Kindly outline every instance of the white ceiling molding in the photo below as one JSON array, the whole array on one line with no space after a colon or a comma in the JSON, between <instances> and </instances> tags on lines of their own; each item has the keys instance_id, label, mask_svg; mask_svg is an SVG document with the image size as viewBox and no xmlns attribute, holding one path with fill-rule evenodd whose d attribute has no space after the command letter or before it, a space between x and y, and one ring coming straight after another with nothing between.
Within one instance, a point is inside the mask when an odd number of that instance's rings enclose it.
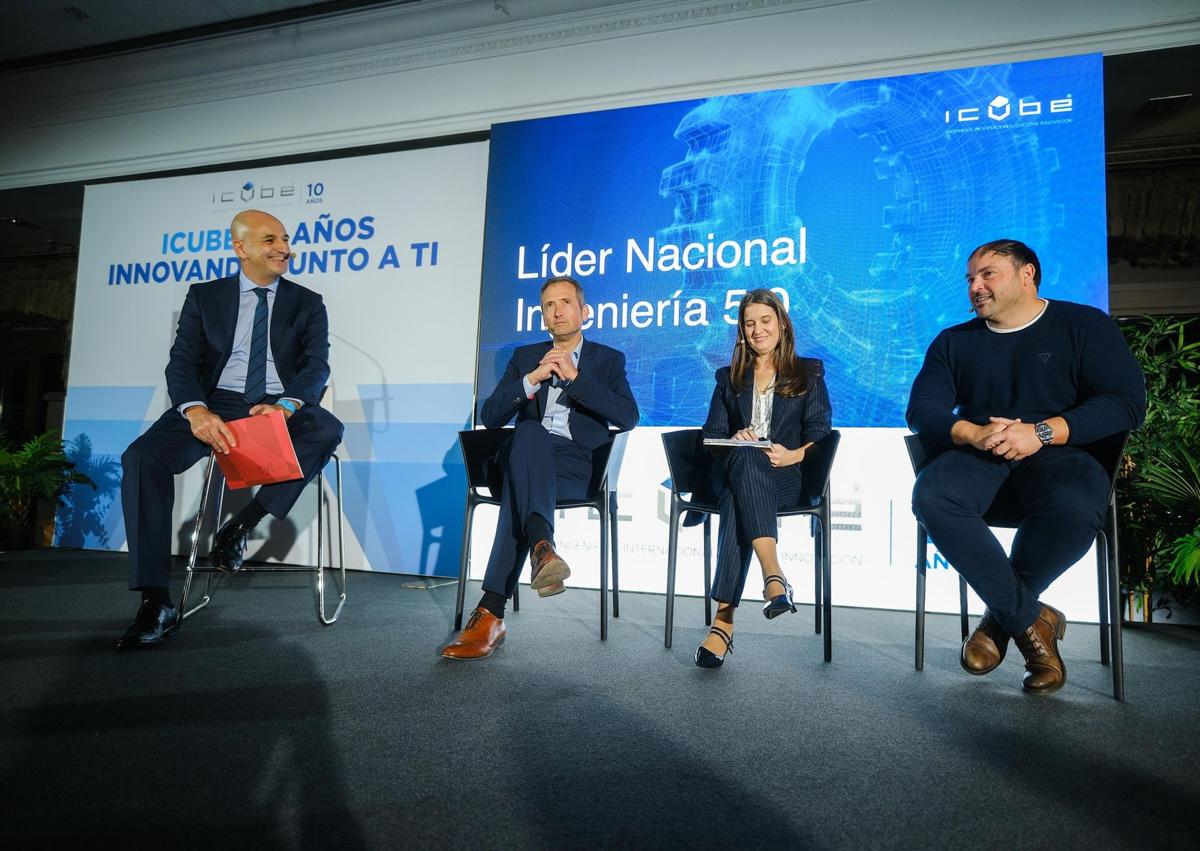
<instances>
[{"instance_id":1,"label":"white ceiling molding","mask_svg":"<svg viewBox=\"0 0 1200 851\"><path fill-rule=\"evenodd\" d=\"M868 2L864 0L741 0L715 3L643 2L610 4L580 3L581 10L520 22L482 24L478 15L486 5L474 0L448 0L438 3L371 10L341 18L295 23L186 44L14 75L6 121L13 128L125 115L144 111L357 80L411 70L536 51L742 19L750 17ZM437 22L438 34L413 38L409 32L414 15L453 12ZM303 58L261 61L253 58L281 53L304 53ZM279 51L281 40L290 50Z\"/></svg>"},{"instance_id":2,"label":"white ceiling molding","mask_svg":"<svg viewBox=\"0 0 1200 851\"><path fill-rule=\"evenodd\" d=\"M552 3L547 0L508 0L513 20L477 0L436 0L229 35L170 47L4 75L5 119L0 129L0 189L103 178L480 131L496 122L737 92L1097 51L1119 53L1200 43L1200 9L1190 0L1142 0L1137 4L1060 0L1048 15L1044 1L1010 0L1001 14L986 0L963 0L951 7L935 0L732 0L725 2Z\"/></svg>"}]
</instances>

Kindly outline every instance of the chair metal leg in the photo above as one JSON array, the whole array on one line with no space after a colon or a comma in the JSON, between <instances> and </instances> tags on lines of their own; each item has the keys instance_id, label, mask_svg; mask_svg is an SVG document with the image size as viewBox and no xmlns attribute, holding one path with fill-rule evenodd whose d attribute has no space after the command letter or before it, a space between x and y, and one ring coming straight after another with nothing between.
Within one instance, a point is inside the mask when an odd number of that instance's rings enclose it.
<instances>
[{"instance_id":1,"label":"chair metal leg","mask_svg":"<svg viewBox=\"0 0 1200 851\"><path fill-rule=\"evenodd\" d=\"M211 454L203 483L200 504L194 523L188 562L186 566L185 579L179 607L181 622L209 604L211 598L210 594L212 575L208 572L203 599L189 610L187 603L195 573L199 550L200 535L205 517L216 465L215 454ZM219 522L223 490L223 480L217 485L220 490L216 502L216 515Z\"/></svg>"},{"instance_id":2,"label":"chair metal leg","mask_svg":"<svg viewBox=\"0 0 1200 851\"><path fill-rule=\"evenodd\" d=\"M668 557L666 583L666 600L664 646L669 649L672 645L673 631L674 602L677 562L677 554L680 508L678 497L672 494L672 499L669 524Z\"/></svg>"},{"instance_id":3,"label":"chair metal leg","mask_svg":"<svg viewBox=\"0 0 1200 851\"><path fill-rule=\"evenodd\" d=\"M471 539L475 504L469 493L466 501L464 529L460 562L459 580L456 597L456 606L454 618L454 630L461 630L464 610L465 590L468 577L471 545Z\"/></svg>"},{"instance_id":4,"label":"chair metal leg","mask_svg":"<svg viewBox=\"0 0 1200 851\"><path fill-rule=\"evenodd\" d=\"M965 640L969 633L968 606L967 599L967 583L960 573L959 578L960 625L962 640Z\"/></svg>"},{"instance_id":5,"label":"chair metal leg","mask_svg":"<svg viewBox=\"0 0 1200 851\"><path fill-rule=\"evenodd\" d=\"M712 587L712 550L711 515L705 513L703 523L704 583L705 625L711 627L713 619L711 591Z\"/></svg>"},{"instance_id":6,"label":"chair metal leg","mask_svg":"<svg viewBox=\"0 0 1200 851\"><path fill-rule=\"evenodd\" d=\"M1109 595L1107 563L1107 536L1102 529L1098 534L1096 539L1098 608L1100 643L1100 660L1102 665L1110 665L1110 648L1108 599Z\"/></svg>"},{"instance_id":7,"label":"chair metal leg","mask_svg":"<svg viewBox=\"0 0 1200 851\"><path fill-rule=\"evenodd\" d=\"M1124 702L1124 677L1121 610L1121 590L1119 572L1119 559L1116 517L1115 493L1110 502L1110 512L1111 522L1107 536L1107 556L1109 599L1110 609L1109 614L1111 635L1110 640L1110 651L1113 685L1113 698L1119 702Z\"/></svg>"},{"instance_id":8,"label":"chair metal leg","mask_svg":"<svg viewBox=\"0 0 1200 851\"><path fill-rule=\"evenodd\" d=\"M619 617L619 549L618 532L619 518L616 491L609 494L609 511L611 535L611 546L612 616L615 619Z\"/></svg>"},{"instance_id":9,"label":"chair metal leg","mask_svg":"<svg viewBox=\"0 0 1200 851\"><path fill-rule=\"evenodd\" d=\"M814 602L815 634L822 634L822 602L823 598L822 591L822 568L819 555L823 552L822 528L819 519L814 516L810 518L811 535L814 539Z\"/></svg>"},{"instance_id":10,"label":"chair metal leg","mask_svg":"<svg viewBox=\"0 0 1200 851\"><path fill-rule=\"evenodd\" d=\"M831 591L831 573L832 561L830 528L831 514L828 492L824 498L825 509L822 513L822 546L821 563L822 573L824 621L823 627L824 649L824 661L829 664L832 654L832 614Z\"/></svg>"},{"instance_id":11,"label":"chair metal leg","mask_svg":"<svg viewBox=\"0 0 1200 851\"><path fill-rule=\"evenodd\" d=\"M923 526L918 523L917 530L917 542L916 565L917 576L916 585L915 616L915 669L919 671L923 670L925 635L926 591L927 548L928 538L927 533Z\"/></svg>"},{"instance_id":12,"label":"chair metal leg","mask_svg":"<svg viewBox=\"0 0 1200 851\"><path fill-rule=\"evenodd\" d=\"M600 523L600 641L607 640L608 622L609 560L609 549L608 545L609 531L608 500L601 500Z\"/></svg>"},{"instance_id":13,"label":"chair metal leg","mask_svg":"<svg viewBox=\"0 0 1200 851\"><path fill-rule=\"evenodd\" d=\"M524 563L517 568L517 576L514 585L513 594L511 600L514 612L520 612L520 595L519 591L520 585L520 575L524 568ZM525 559L528 561L528 554ZM532 573L532 564L530 568Z\"/></svg>"},{"instance_id":14,"label":"chair metal leg","mask_svg":"<svg viewBox=\"0 0 1200 851\"><path fill-rule=\"evenodd\" d=\"M317 606L317 615L319 620L323 620L324 614L323 600L324 596L322 569L322 561L324 534L324 500L323 496L324 486L323 470L317 472L315 479L317 488L316 523L316 553L314 575L314 587Z\"/></svg>"},{"instance_id":15,"label":"chair metal leg","mask_svg":"<svg viewBox=\"0 0 1200 851\"><path fill-rule=\"evenodd\" d=\"M318 471L316 477L317 494L316 507L317 520L315 565L311 568L299 566L283 566L267 568L245 567L245 571L263 570L267 572L311 572L314 579L314 597L318 621L325 626L337 622L347 598L347 589L344 547L343 483L340 459L336 454L332 454L336 478L335 502L337 529L337 563L335 567L332 538L329 543L329 568L333 573L338 602L332 613L327 613L324 570L326 507L324 470ZM213 502L214 529L220 525L225 489L225 483L215 462L215 456L210 456L203 483L200 504L194 524L182 595L180 602L181 620L191 616L211 602L212 567L197 569L201 534L214 487L216 492ZM188 609L188 602L195 576L199 571L207 574L203 600Z\"/></svg>"},{"instance_id":16,"label":"chair metal leg","mask_svg":"<svg viewBox=\"0 0 1200 851\"><path fill-rule=\"evenodd\" d=\"M336 492L337 504L337 513L339 520L338 547L340 583L339 593L344 603L347 592L344 550L344 519L343 480L340 459L335 453L333 457L335 461L335 471L337 478L337 488Z\"/></svg>"},{"instance_id":17,"label":"chair metal leg","mask_svg":"<svg viewBox=\"0 0 1200 851\"><path fill-rule=\"evenodd\" d=\"M331 615L326 615L324 576L322 564L324 507L325 503L324 492L325 481L323 471L319 472L317 478L318 497L317 506L317 553L315 574L318 618L323 625L330 625L336 622L347 599L344 553L344 520L342 510L342 475L339 457L335 454L331 456L335 466L335 474L337 479L336 498L336 514L338 526L338 564L335 582L337 586L338 598L337 606ZM330 547L330 570L334 569L331 542Z\"/></svg>"}]
</instances>

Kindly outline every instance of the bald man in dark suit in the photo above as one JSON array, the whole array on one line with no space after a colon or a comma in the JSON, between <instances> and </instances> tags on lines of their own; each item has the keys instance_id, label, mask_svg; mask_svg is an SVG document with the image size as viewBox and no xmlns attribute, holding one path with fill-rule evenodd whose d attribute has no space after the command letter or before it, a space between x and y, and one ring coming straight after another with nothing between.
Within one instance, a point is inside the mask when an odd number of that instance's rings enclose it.
<instances>
[{"instance_id":1,"label":"bald man in dark suit","mask_svg":"<svg viewBox=\"0 0 1200 851\"><path fill-rule=\"evenodd\" d=\"M226 421L282 411L304 476L300 479L261 487L251 502L217 532L209 560L214 567L231 574L241 568L247 538L266 513L283 519L308 481L321 470L341 440L343 424L318 405L329 376L328 317L320 295L282 277L290 255L289 237L280 220L259 210L239 212L231 224L234 250L242 267L239 275L189 287L166 370L167 387L172 406L123 453L122 501L130 556L130 588L142 594L136 618L117 644L120 649L155 647L177 629L182 615L171 602L169 591L174 477L214 451L227 453L236 441Z\"/></svg>"}]
</instances>

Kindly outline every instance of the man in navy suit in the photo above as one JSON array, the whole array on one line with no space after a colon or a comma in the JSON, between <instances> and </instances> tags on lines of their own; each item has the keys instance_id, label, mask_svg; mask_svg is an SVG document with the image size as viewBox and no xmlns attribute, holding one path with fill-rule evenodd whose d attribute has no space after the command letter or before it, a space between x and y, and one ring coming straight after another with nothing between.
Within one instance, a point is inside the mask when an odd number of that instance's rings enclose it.
<instances>
[{"instance_id":1,"label":"man in navy suit","mask_svg":"<svg viewBox=\"0 0 1200 851\"><path fill-rule=\"evenodd\" d=\"M497 530L483 584L484 595L462 632L441 651L446 658L473 659L488 657L505 638L504 609L515 588L527 554L532 566L531 586L542 597L563 593L570 568L554 550L553 531L554 506L557 498L583 498L592 472L592 452L611 441L610 424L624 431L634 428L640 416L626 376L624 355L615 349L583 339L581 327L588 314L581 285L570 276L547 279L541 290L541 309L551 341L518 347L493 393L482 406L481 419L487 428L503 427L516 415L516 428L492 463L497 464L503 483Z\"/></svg>"},{"instance_id":2,"label":"man in navy suit","mask_svg":"<svg viewBox=\"0 0 1200 851\"><path fill-rule=\"evenodd\" d=\"M257 210L239 212L231 224L232 245L242 267L239 275L189 287L165 373L172 406L123 453L122 501L130 558L130 589L142 592L136 619L117 644L121 648L155 647L177 629L181 616L168 595L174 477L214 451L227 454L236 441L225 421L282 410L304 475L300 480L262 486L251 502L216 533L210 563L229 574L240 569L249 533L266 514L284 518L307 483L323 467L341 440L343 424L318 405L328 378L328 319L321 295L283 278L290 255L289 237L279 219Z\"/></svg>"}]
</instances>

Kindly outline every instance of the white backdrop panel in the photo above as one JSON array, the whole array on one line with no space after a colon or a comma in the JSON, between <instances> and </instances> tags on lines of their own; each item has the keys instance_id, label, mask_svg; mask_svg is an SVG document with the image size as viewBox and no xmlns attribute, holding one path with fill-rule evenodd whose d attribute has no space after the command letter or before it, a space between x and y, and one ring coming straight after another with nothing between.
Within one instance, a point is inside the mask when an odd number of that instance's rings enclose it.
<instances>
[{"instance_id":1,"label":"white backdrop panel","mask_svg":"<svg viewBox=\"0 0 1200 851\"><path fill-rule=\"evenodd\" d=\"M288 277L323 294L330 316L332 377L324 403L346 424L343 458L348 567L411 573L451 573L456 569L464 481L455 432L471 420L487 145L477 143L337 160L88 187L85 198L65 429L77 462L103 482L98 493L79 488L59 515L58 544L123 550L126 536L120 509L118 460L125 447L168 407L163 371L187 286L237 270L226 231L233 213L252 206L275 214L292 233L294 255ZM264 522L248 555L310 564L315 499L305 496L287 520ZM175 515L178 551L182 551L198 499L202 464L177 479Z\"/></svg>"}]
</instances>

